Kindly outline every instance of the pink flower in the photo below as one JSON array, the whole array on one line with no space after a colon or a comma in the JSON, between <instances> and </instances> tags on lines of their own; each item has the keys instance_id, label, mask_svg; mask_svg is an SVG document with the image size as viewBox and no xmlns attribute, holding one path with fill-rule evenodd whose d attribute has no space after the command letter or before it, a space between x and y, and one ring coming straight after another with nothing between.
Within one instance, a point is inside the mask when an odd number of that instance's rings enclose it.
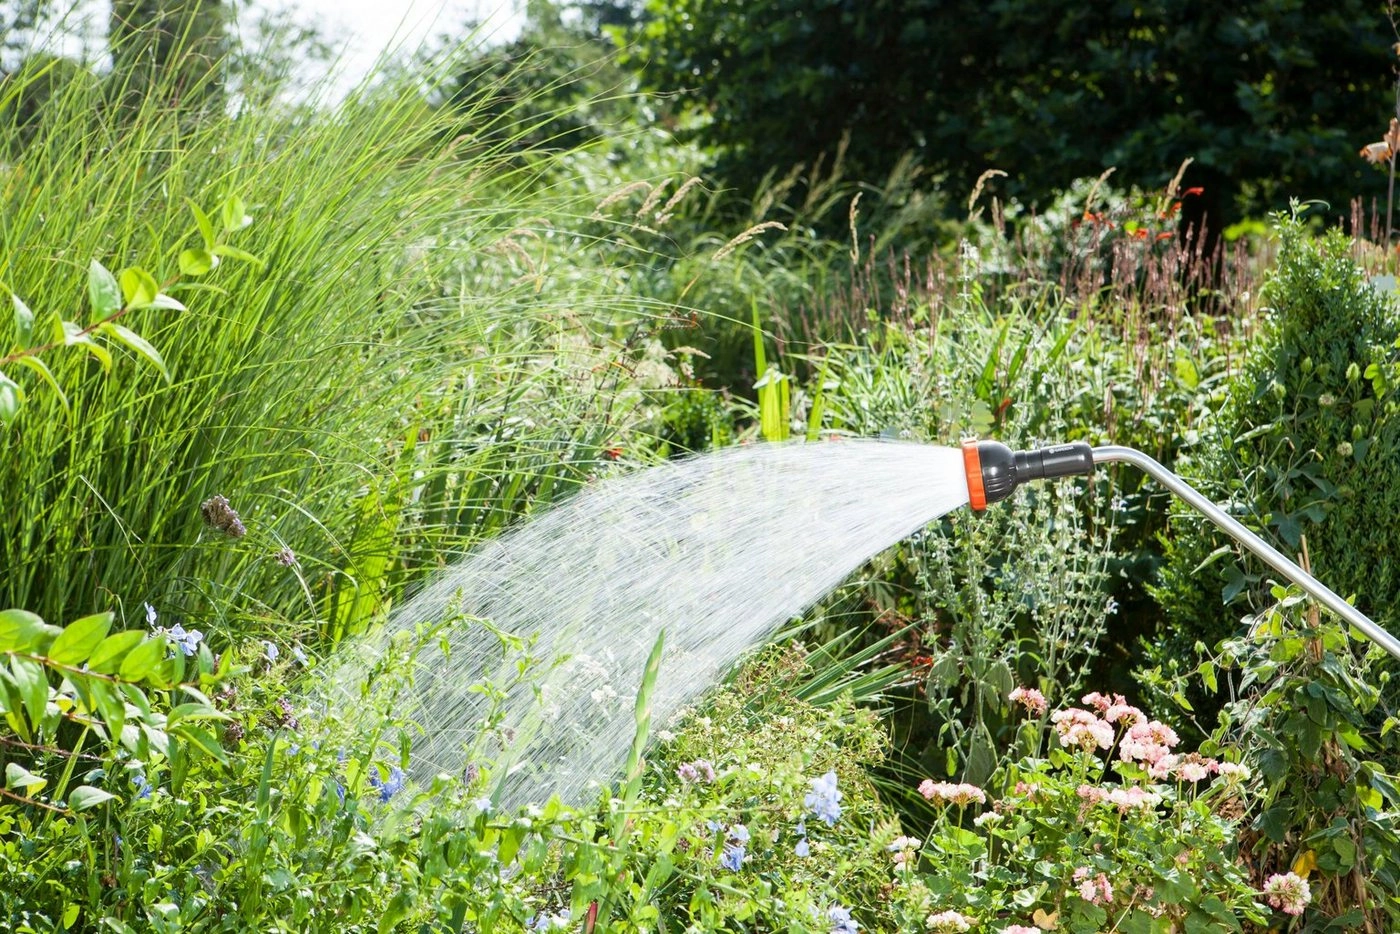
<instances>
[{"instance_id":1,"label":"pink flower","mask_svg":"<svg viewBox=\"0 0 1400 934\"><path fill-rule=\"evenodd\" d=\"M1084 751L1090 751L1097 747L1105 750L1112 747L1114 740L1114 730L1112 725L1086 710L1073 707L1053 713L1051 718L1056 728L1062 747L1076 747Z\"/></svg>"},{"instance_id":2,"label":"pink flower","mask_svg":"<svg viewBox=\"0 0 1400 934\"><path fill-rule=\"evenodd\" d=\"M1204 763L1197 761L1183 761L1177 766L1176 773L1179 778L1188 782L1199 782L1208 777L1210 773L1209 767Z\"/></svg>"},{"instance_id":3,"label":"pink flower","mask_svg":"<svg viewBox=\"0 0 1400 934\"><path fill-rule=\"evenodd\" d=\"M952 910L928 916L925 922L928 930L937 934L960 934L971 930L973 920L958 912Z\"/></svg>"},{"instance_id":4,"label":"pink flower","mask_svg":"<svg viewBox=\"0 0 1400 934\"><path fill-rule=\"evenodd\" d=\"M1125 814L1130 810L1136 809L1144 811L1151 811L1160 801L1160 796L1135 785L1124 788L1118 788L1109 792L1106 799L1108 803L1118 808L1120 813Z\"/></svg>"},{"instance_id":5,"label":"pink flower","mask_svg":"<svg viewBox=\"0 0 1400 934\"><path fill-rule=\"evenodd\" d=\"M1009 699L1014 703L1020 702L1028 712L1037 716L1043 714L1048 708L1048 703L1041 691L1031 688L1017 687L1009 693Z\"/></svg>"},{"instance_id":6,"label":"pink flower","mask_svg":"<svg viewBox=\"0 0 1400 934\"><path fill-rule=\"evenodd\" d=\"M1093 707L1101 713L1105 712L1111 706L1112 701L1109 697L1098 692L1092 692L1082 697L1081 702L1089 706Z\"/></svg>"},{"instance_id":7,"label":"pink flower","mask_svg":"<svg viewBox=\"0 0 1400 934\"><path fill-rule=\"evenodd\" d=\"M1161 780L1168 778L1176 767L1180 757L1174 754L1164 754L1149 764L1148 773L1151 778Z\"/></svg>"},{"instance_id":8,"label":"pink flower","mask_svg":"<svg viewBox=\"0 0 1400 934\"><path fill-rule=\"evenodd\" d=\"M1000 930L999 934L1043 934L1039 928L1017 924L1019 925L1011 925Z\"/></svg>"},{"instance_id":9,"label":"pink flower","mask_svg":"<svg viewBox=\"0 0 1400 934\"><path fill-rule=\"evenodd\" d=\"M1285 874L1274 874L1266 882L1262 890L1270 905L1281 910L1287 914L1298 916L1311 901L1310 887L1306 880L1292 872Z\"/></svg>"},{"instance_id":10,"label":"pink flower","mask_svg":"<svg viewBox=\"0 0 1400 934\"><path fill-rule=\"evenodd\" d=\"M931 802L957 805L962 807L974 802L985 803L986 799L985 791L976 786L964 783L958 784L943 782L934 783L931 779L927 779L917 788L921 795Z\"/></svg>"},{"instance_id":11,"label":"pink flower","mask_svg":"<svg viewBox=\"0 0 1400 934\"><path fill-rule=\"evenodd\" d=\"M1084 900L1100 905L1108 904L1113 898L1113 889L1106 875L1101 872L1091 879L1091 870L1085 866L1075 869L1073 876L1078 892Z\"/></svg>"}]
</instances>

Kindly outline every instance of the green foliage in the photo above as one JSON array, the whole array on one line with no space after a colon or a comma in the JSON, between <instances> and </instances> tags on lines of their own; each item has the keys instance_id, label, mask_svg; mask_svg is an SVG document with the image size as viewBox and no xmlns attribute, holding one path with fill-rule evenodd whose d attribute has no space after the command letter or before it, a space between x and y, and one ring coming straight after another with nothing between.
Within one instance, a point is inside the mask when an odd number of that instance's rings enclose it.
<instances>
[{"instance_id":1,"label":"green foliage","mask_svg":"<svg viewBox=\"0 0 1400 934\"><path fill-rule=\"evenodd\" d=\"M1287 554L1307 553L1313 573L1340 594L1355 596L1358 607L1381 622L1393 624L1400 591L1400 532L1392 519L1400 510L1400 409L1395 392L1400 319L1390 298L1373 287L1351 258L1348 240L1336 230L1314 240L1298 219L1279 220L1279 255L1263 295L1270 310L1263 330L1218 417L1212 420L1180 472L1242 519L1275 540ZM1154 591L1168 617L1160 658L1182 655L1199 639L1211 645L1234 630L1250 596L1267 596L1267 575L1226 545L1224 537L1177 505L1159 586Z\"/></svg>"},{"instance_id":2,"label":"green foliage","mask_svg":"<svg viewBox=\"0 0 1400 934\"><path fill-rule=\"evenodd\" d=\"M720 153L720 175L746 192L770 170L829 157L849 133L848 160L857 179L882 178L904 152L966 186L986 168L1007 169L1012 193L1028 201L1042 200L1072 177L1092 176L1115 164L1132 183L1151 184L1190 155L1200 173L1187 183L1208 185L1213 221L1240 205L1278 208L1287 195L1324 198L1340 206L1359 193L1379 194L1380 182L1354 156L1359 141L1369 137L1368 115L1390 109L1391 31L1379 7L1365 1L1278 3L1259 0L1212 9L1181 0L1144 7L1133 4L1088 7L1068 2L891 0L819 4L796 0L740 3L730 0L653 0L630 56L649 84L705 114L699 137Z\"/></svg>"},{"instance_id":3,"label":"green foliage","mask_svg":"<svg viewBox=\"0 0 1400 934\"><path fill-rule=\"evenodd\" d=\"M1129 751L1130 729L1139 723L1170 739L1174 731L1121 702L1114 712L1103 697L1100 712L1120 719L1098 721L1108 731L1102 739L1081 745L1056 739L1070 721L1057 722L1044 749L1049 722L1076 712L1086 721L1099 715L1069 707L1050 715L1042 708L1020 724L1021 743L1038 751L1007 765L990 788L925 781L919 791L933 806L925 840L884 840L895 854L891 912L903 931L923 922L935 930L998 930L1009 924L1076 932L1120 931L1240 931L1244 922L1262 923L1267 917L1237 851L1238 817L1223 816L1221 811L1238 811L1249 796L1238 775L1209 776L1213 761L1181 750L1167 755L1200 768L1189 778L1173 766L1154 774ZM935 927L930 916L955 911L971 927Z\"/></svg>"},{"instance_id":4,"label":"green foliage","mask_svg":"<svg viewBox=\"0 0 1400 934\"><path fill-rule=\"evenodd\" d=\"M115 0L111 8L108 41L114 65L108 79L113 88L113 99L132 109L140 108L146 98L161 97L165 105L187 111L222 107L224 79L222 71L229 45L227 37L231 7L225 0Z\"/></svg>"},{"instance_id":5,"label":"green foliage","mask_svg":"<svg viewBox=\"0 0 1400 934\"><path fill-rule=\"evenodd\" d=\"M1197 670L1211 690L1225 677L1234 685L1235 698L1223 710L1211 743L1240 749L1257 776L1257 803L1249 809L1249 831L1240 839L1257 866L1257 876L1292 870L1309 877L1317 915L1349 929L1393 929L1400 920L1400 822L1400 780L1394 772L1400 759L1400 724L1380 698L1387 676L1375 677L1384 652L1347 634L1346 628L1323 616L1299 594L1273 588L1276 603L1252 619L1248 636L1225 641Z\"/></svg>"}]
</instances>

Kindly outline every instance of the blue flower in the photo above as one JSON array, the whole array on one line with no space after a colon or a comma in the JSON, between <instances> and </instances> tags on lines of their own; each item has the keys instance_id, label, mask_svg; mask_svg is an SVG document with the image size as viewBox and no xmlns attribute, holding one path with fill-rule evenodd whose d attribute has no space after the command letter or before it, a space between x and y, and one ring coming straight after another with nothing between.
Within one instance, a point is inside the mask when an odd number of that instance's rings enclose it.
<instances>
[{"instance_id":1,"label":"blue flower","mask_svg":"<svg viewBox=\"0 0 1400 934\"><path fill-rule=\"evenodd\" d=\"M556 928L563 928L567 927L571 918L571 911L566 907L559 913L552 915L548 915L543 912L538 913L527 924L527 929L533 931L546 931Z\"/></svg>"},{"instance_id":2,"label":"blue flower","mask_svg":"<svg viewBox=\"0 0 1400 934\"><path fill-rule=\"evenodd\" d=\"M729 829L728 838L740 844L748 843L751 835L745 825L741 824L736 824Z\"/></svg>"},{"instance_id":3,"label":"blue flower","mask_svg":"<svg viewBox=\"0 0 1400 934\"><path fill-rule=\"evenodd\" d=\"M830 826L836 823L843 811L839 803L843 795L837 788L837 777L834 771L828 771L825 775L812 781L812 789L804 798L804 805L814 813L817 818L823 820Z\"/></svg>"},{"instance_id":4,"label":"blue flower","mask_svg":"<svg viewBox=\"0 0 1400 934\"><path fill-rule=\"evenodd\" d=\"M204 638L203 633L198 630L185 631L179 623L166 631L167 637L181 650L186 657L192 656L197 652L199 644Z\"/></svg>"},{"instance_id":5,"label":"blue flower","mask_svg":"<svg viewBox=\"0 0 1400 934\"><path fill-rule=\"evenodd\" d=\"M292 651L293 658L301 665L304 667L309 664L308 656L300 646L293 646Z\"/></svg>"},{"instance_id":6,"label":"blue flower","mask_svg":"<svg viewBox=\"0 0 1400 934\"><path fill-rule=\"evenodd\" d=\"M381 779L377 769L370 769L369 782L370 786L379 790L381 802L387 802L404 787L406 775L403 769L396 765L391 767L387 779Z\"/></svg>"},{"instance_id":7,"label":"blue flower","mask_svg":"<svg viewBox=\"0 0 1400 934\"><path fill-rule=\"evenodd\" d=\"M275 663L280 655L280 651L276 645L272 642L267 640L261 640L261 643L264 647L264 655L269 663Z\"/></svg>"},{"instance_id":8,"label":"blue flower","mask_svg":"<svg viewBox=\"0 0 1400 934\"><path fill-rule=\"evenodd\" d=\"M494 807L490 797L484 795L473 799L470 803L471 806L483 814L490 814Z\"/></svg>"},{"instance_id":9,"label":"blue flower","mask_svg":"<svg viewBox=\"0 0 1400 934\"><path fill-rule=\"evenodd\" d=\"M145 799L150 797L152 793L152 787L143 773L137 773L131 781L136 790L136 799Z\"/></svg>"},{"instance_id":10,"label":"blue flower","mask_svg":"<svg viewBox=\"0 0 1400 934\"><path fill-rule=\"evenodd\" d=\"M745 858L745 847L738 845L726 844L719 860L721 867L734 871L739 871Z\"/></svg>"},{"instance_id":11,"label":"blue flower","mask_svg":"<svg viewBox=\"0 0 1400 934\"><path fill-rule=\"evenodd\" d=\"M827 918L832 924L829 934L858 934L859 926L857 922L852 919L850 909L835 904L827 910Z\"/></svg>"},{"instance_id":12,"label":"blue flower","mask_svg":"<svg viewBox=\"0 0 1400 934\"><path fill-rule=\"evenodd\" d=\"M146 619L148 626L154 626L157 619L157 612L153 606L148 603L144 603L145 613Z\"/></svg>"},{"instance_id":13,"label":"blue flower","mask_svg":"<svg viewBox=\"0 0 1400 934\"><path fill-rule=\"evenodd\" d=\"M807 838L803 836L798 841L794 848L795 854L800 857L806 857L810 856L810 846Z\"/></svg>"}]
</instances>

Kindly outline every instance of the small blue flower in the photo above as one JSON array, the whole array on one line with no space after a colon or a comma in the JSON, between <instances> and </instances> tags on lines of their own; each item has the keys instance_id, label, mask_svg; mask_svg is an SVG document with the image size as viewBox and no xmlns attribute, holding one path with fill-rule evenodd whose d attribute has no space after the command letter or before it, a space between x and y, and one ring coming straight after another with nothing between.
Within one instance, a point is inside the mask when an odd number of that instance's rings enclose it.
<instances>
[{"instance_id":1,"label":"small blue flower","mask_svg":"<svg viewBox=\"0 0 1400 934\"><path fill-rule=\"evenodd\" d=\"M345 804L346 794L344 786L338 781L334 781L334 789L341 805Z\"/></svg>"},{"instance_id":2,"label":"small blue flower","mask_svg":"<svg viewBox=\"0 0 1400 934\"><path fill-rule=\"evenodd\" d=\"M830 826L836 823L843 811L839 803L843 795L837 788L837 777L834 771L828 771L825 775L812 781L812 789L804 798L804 805L814 813L817 818L823 820Z\"/></svg>"},{"instance_id":3,"label":"small blue flower","mask_svg":"<svg viewBox=\"0 0 1400 934\"><path fill-rule=\"evenodd\" d=\"M726 844L723 852L719 860L721 867L734 871L739 871L745 858L745 847L731 844Z\"/></svg>"},{"instance_id":4,"label":"small blue flower","mask_svg":"<svg viewBox=\"0 0 1400 934\"><path fill-rule=\"evenodd\" d=\"M204 637L202 631L196 630L186 631L179 623L165 632L167 636L183 653L187 657L194 655L197 651L200 643Z\"/></svg>"},{"instance_id":5,"label":"small blue flower","mask_svg":"<svg viewBox=\"0 0 1400 934\"><path fill-rule=\"evenodd\" d=\"M396 765L391 767L387 778L381 779L377 769L370 769L369 782L370 786L379 790L381 802L387 802L404 787L406 775L403 769Z\"/></svg>"},{"instance_id":6,"label":"small blue flower","mask_svg":"<svg viewBox=\"0 0 1400 934\"><path fill-rule=\"evenodd\" d=\"M800 838L794 848L794 851L797 856L805 858L810 856L810 846L807 838L805 836Z\"/></svg>"},{"instance_id":7,"label":"small blue flower","mask_svg":"<svg viewBox=\"0 0 1400 934\"><path fill-rule=\"evenodd\" d=\"M470 802L470 806L484 814L490 814L494 807L490 797L484 795L474 799Z\"/></svg>"},{"instance_id":8,"label":"small blue flower","mask_svg":"<svg viewBox=\"0 0 1400 934\"><path fill-rule=\"evenodd\" d=\"M149 627L155 625L157 618L157 612L153 606L148 603L144 603L146 621Z\"/></svg>"},{"instance_id":9,"label":"small blue flower","mask_svg":"<svg viewBox=\"0 0 1400 934\"><path fill-rule=\"evenodd\" d=\"M131 781L136 790L136 799L142 799L150 798L152 793L152 787L143 773L137 773Z\"/></svg>"},{"instance_id":10,"label":"small blue flower","mask_svg":"<svg viewBox=\"0 0 1400 934\"><path fill-rule=\"evenodd\" d=\"M292 651L292 656L298 663L304 667L309 664L308 656L300 646L293 646Z\"/></svg>"},{"instance_id":11,"label":"small blue flower","mask_svg":"<svg viewBox=\"0 0 1400 934\"><path fill-rule=\"evenodd\" d=\"M852 919L850 909L835 904L827 910L827 918L832 924L829 934L859 934L859 924Z\"/></svg>"},{"instance_id":12,"label":"small blue flower","mask_svg":"<svg viewBox=\"0 0 1400 934\"><path fill-rule=\"evenodd\" d=\"M745 825L741 824L735 824L729 829L728 838L740 844L747 843L751 836Z\"/></svg>"},{"instance_id":13,"label":"small blue flower","mask_svg":"<svg viewBox=\"0 0 1400 934\"><path fill-rule=\"evenodd\" d=\"M276 645L272 642L267 640L261 640L261 643L264 647L264 656L269 663L275 663L280 655L280 651Z\"/></svg>"}]
</instances>

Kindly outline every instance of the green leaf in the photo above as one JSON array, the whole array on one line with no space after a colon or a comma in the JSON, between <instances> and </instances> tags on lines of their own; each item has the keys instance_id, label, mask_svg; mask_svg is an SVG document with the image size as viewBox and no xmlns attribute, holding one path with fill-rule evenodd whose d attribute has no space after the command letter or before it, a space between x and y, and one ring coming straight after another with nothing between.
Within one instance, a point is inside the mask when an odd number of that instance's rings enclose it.
<instances>
[{"instance_id":1,"label":"green leaf","mask_svg":"<svg viewBox=\"0 0 1400 934\"><path fill-rule=\"evenodd\" d=\"M178 261L179 268L182 274L188 276L200 276L206 274L219 264L220 260L208 249L186 249L179 254Z\"/></svg>"},{"instance_id":2,"label":"green leaf","mask_svg":"<svg viewBox=\"0 0 1400 934\"><path fill-rule=\"evenodd\" d=\"M79 325L73 322L56 320L57 339L62 341L65 346L80 346L98 359L105 371L110 372L112 360L110 353L100 345Z\"/></svg>"},{"instance_id":3,"label":"green leaf","mask_svg":"<svg viewBox=\"0 0 1400 934\"><path fill-rule=\"evenodd\" d=\"M94 320L99 320L108 317L121 309L122 305L121 292L117 281L109 270L95 259L90 262L88 281L89 294Z\"/></svg>"},{"instance_id":4,"label":"green leaf","mask_svg":"<svg viewBox=\"0 0 1400 934\"><path fill-rule=\"evenodd\" d=\"M178 311L187 311L186 306L182 303L168 294L160 293L156 297L151 303L151 307L155 308Z\"/></svg>"},{"instance_id":5,"label":"green leaf","mask_svg":"<svg viewBox=\"0 0 1400 934\"><path fill-rule=\"evenodd\" d=\"M221 244L212 249L215 255L250 263L260 268L264 265L261 259L252 254L237 248L225 244Z\"/></svg>"},{"instance_id":6,"label":"green leaf","mask_svg":"<svg viewBox=\"0 0 1400 934\"><path fill-rule=\"evenodd\" d=\"M31 612L17 609L0 611L0 652L13 651L26 651L37 641L37 637L48 628L41 617Z\"/></svg>"},{"instance_id":7,"label":"green leaf","mask_svg":"<svg viewBox=\"0 0 1400 934\"><path fill-rule=\"evenodd\" d=\"M125 345L152 364L163 376L167 383L171 383L171 377L161 356L154 346L133 331L121 325L110 322L102 325L99 329L103 334Z\"/></svg>"},{"instance_id":8,"label":"green leaf","mask_svg":"<svg viewBox=\"0 0 1400 934\"><path fill-rule=\"evenodd\" d=\"M212 249L215 243L215 234L212 222L207 214L193 201L186 199L188 205L194 217L206 249Z\"/></svg>"},{"instance_id":9,"label":"green leaf","mask_svg":"<svg viewBox=\"0 0 1400 934\"><path fill-rule=\"evenodd\" d=\"M168 642L164 636L158 635L150 638L130 651L123 660L118 671L118 677L125 681L138 682L154 674L158 669L168 649Z\"/></svg>"},{"instance_id":10,"label":"green leaf","mask_svg":"<svg viewBox=\"0 0 1400 934\"><path fill-rule=\"evenodd\" d=\"M49 368L39 356L27 356L18 358L15 362L35 372L47 383L57 396L62 407L66 414L72 416L72 410L69 401Z\"/></svg>"},{"instance_id":11,"label":"green leaf","mask_svg":"<svg viewBox=\"0 0 1400 934\"><path fill-rule=\"evenodd\" d=\"M107 636L94 651L88 661L89 670L95 673L104 674L114 673L119 667L123 658L147 637L145 633L138 630L128 630Z\"/></svg>"},{"instance_id":12,"label":"green leaf","mask_svg":"<svg viewBox=\"0 0 1400 934\"><path fill-rule=\"evenodd\" d=\"M30 723L37 728L43 718L48 699L49 689L44 667L32 659L16 657L10 657L10 668L13 679L18 687L23 705L29 716Z\"/></svg>"},{"instance_id":13,"label":"green leaf","mask_svg":"<svg viewBox=\"0 0 1400 934\"><path fill-rule=\"evenodd\" d=\"M40 776L34 775L17 763L11 762L6 765L6 788L23 788L27 794L35 794L46 785L48 780Z\"/></svg>"},{"instance_id":14,"label":"green leaf","mask_svg":"<svg viewBox=\"0 0 1400 934\"><path fill-rule=\"evenodd\" d=\"M106 725L110 739L114 743L120 738L126 719L126 705L112 683L92 677L89 681L90 691L98 714Z\"/></svg>"},{"instance_id":15,"label":"green leaf","mask_svg":"<svg viewBox=\"0 0 1400 934\"><path fill-rule=\"evenodd\" d=\"M76 620L66 626L50 647L47 654L50 660L58 664L74 666L79 665L88 659L106 637L114 618L114 614L110 612L92 615Z\"/></svg>"},{"instance_id":16,"label":"green leaf","mask_svg":"<svg viewBox=\"0 0 1400 934\"><path fill-rule=\"evenodd\" d=\"M171 733L185 739L201 748L208 754L220 762L226 762L226 752L212 733L205 729L188 725L182 725Z\"/></svg>"},{"instance_id":17,"label":"green leaf","mask_svg":"<svg viewBox=\"0 0 1400 934\"><path fill-rule=\"evenodd\" d=\"M154 277L147 271L138 267L129 267L120 273L119 281L126 308L138 309L150 306L159 294L159 286Z\"/></svg>"},{"instance_id":18,"label":"green leaf","mask_svg":"<svg viewBox=\"0 0 1400 934\"><path fill-rule=\"evenodd\" d=\"M73 789L68 798L68 806L76 811L86 810L116 798L114 794L92 786L82 785Z\"/></svg>"},{"instance_id":19,"label":"green leaf","mask_svg":"<svg viewBox=\"0 0 1400 934\"><path fill-rule=\"evenodd\" d=\"M18 337L22 347L29 348L33 346L33 332L34 314L18 296L12 293L12 303L14 307L14 315Z\"/></svg>"},{"instance_id":20,"label":"green leaf","mask_svg":"<svg viewBox=\"0 0 1400 934\"><path fill-rule=\"evenodd\" d=\"M21 387L2 372L0 372L0 425L8 425L16 419L25 399L25 395Z\"/></svg>"},{"instance_id":21,"label":"green leaf","mask_svg":"<svg viewBox=\"0 0 1400 934\"><path fill-rule=\"evenodd\" d=\"M252 218L247 215L245 203L236 195L230 195L223 202L220 209L223 228L228 232L235 232L249 226L252 222Z\"/></svg>"}]
</instances>

